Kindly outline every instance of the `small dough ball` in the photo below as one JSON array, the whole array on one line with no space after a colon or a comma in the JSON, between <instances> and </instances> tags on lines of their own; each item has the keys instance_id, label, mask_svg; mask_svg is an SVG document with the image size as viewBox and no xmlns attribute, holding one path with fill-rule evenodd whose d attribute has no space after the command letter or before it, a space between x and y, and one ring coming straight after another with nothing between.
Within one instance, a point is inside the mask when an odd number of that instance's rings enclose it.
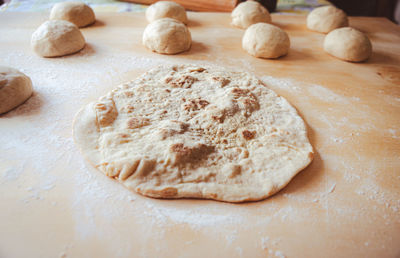
<instances>
[{"instance_id":1,"label":"small dough ball","mask_svg":"<svg viewBox=\"0 0 400 258\"><path fill-rule=\"evenodd\" d=\"M42 24L32 35L31 41L31 45L34 51L39 55L45 57L53 57L62 56L70 54L77 52L82 49L85 45L85 40L82 34L76 25L67 21L61 20L50 20Z\"/></svg>"},{"instance_id":2,"label":"small dough ball","mask_svg":"<svg viewBox=\"0 0 400 258\"><path fill-rule=\"evenodd\" d=\"M192 41L190 32L184 24L174 19L168 18L163 18L155 21L149 24L145 29L143 35L143 44L148 48L155 52L163 54L176 54L185 51L189 49Z\"/></svg>"},{"instance_id":3,"label":"small dough ball","mask_svg":"<svg viewBox=\"0 0 400 258\"><path fill-rule=\"evenodd\" d=\"M248 28L250 25L258 23L271 23L271 17L267 9L259 3L255 1L247 1L242 3L241 3L232 11L231 15L232 21L232 25L244 29Z\"/></svg>"},{"instance_id":4,"label":"small dough ball","mask_svg":"<svg viewBox=\"0 0 400 258\"><path fill-rule=\"evenodd\" d=\"M62 2L54 5L50 13L50 20L65 20L75 24L76 26L80 27L84 27L91 24L95 22L95 16L94 12L91 7L82 2Z\"/></svg>"},{"instance_id":5,"label":"small dough ball","mask_svg":"<svg viewBox=\"0 0 400 258\"><path fill-rule=\"evenodd\" d=\"M156 20L163 18L172 18L186 24L187 22L187 17L186 12L184 7L179 4L176 3L171 1L159 1L149 6L146 11L146 17L147 19L150 23Z\"/></svg>"},{"instance_id":6,"label":"small dough ball","mask_svg":"<svg viewBox=\"0 0 400 258\"><path fill-rule=\"evenodd\" d=\"M307 18L307 27L311 30L323 33L328 33L333 30L342 27L348 27L348 19L346 13L341 10L335 7L331 6L322 6L324 7L319 7L310 12Z\"/></svg>"},{"instance_id":7,"label":"small dough ball","mask_svg":"<svg viewBox=\"0 0 400 258\"><path fill-rule=\"evenodd\" d=\"M267 58L277 58L287 54L290 46L290 41L287 33L281 29L273 25L265 23L258 23L252 25L246 30L242 40L242 45L243 49L247 51L251 55L256 57Z\"/></svg>"},{"instance_id":8,"label":"small dough ball","mask_svg":"<svg viewBox=\"0 0 400 258\"><path fill-rule=\"evenodd\" d=\"M367 36L363 33L353 28L347 27L346 28L342 28L331 31L324 39L324 50L333 56L346 61L356 62L360 62L365 60L369 58L372 52L372 46L370 41Z\"/></svg>"},{"instance_id":9,"label":"small dough ball","mask_svg":"<svg viewBox=\"0 0 400 258\"><path fill-rule=\"evenodd\" d=\"M7 112L20 105L26 101L32 94L32 83L29 77L15 69L7 67L0 66L0 114Z\"/></svg>"}]
</instances>

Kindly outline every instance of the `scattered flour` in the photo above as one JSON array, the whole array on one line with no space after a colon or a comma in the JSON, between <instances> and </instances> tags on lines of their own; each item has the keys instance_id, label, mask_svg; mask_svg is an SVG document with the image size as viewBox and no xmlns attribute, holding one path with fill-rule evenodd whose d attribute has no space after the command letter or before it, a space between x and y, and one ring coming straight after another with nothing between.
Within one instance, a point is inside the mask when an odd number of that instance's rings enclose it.
<instances>
[{"instance_id":1,"label":"scattered flour","mask_svg":"<svg viewBox=\"0 0 400 258\"><path fill-rule=\"evenodd\" d=\"M235 214L221 214L215 213L218 211L213 211L206 207L201 207L189 209L184 208L180 209L173 207L168 207L159 205L155 205L147 201L143 204L149 209L144 213L147 215L153 217L157 219L159 223L166 224L172 222L178 224L187 224L193 228L200 229L206 227L213 227L223 225L239 225L244 224L245 220L243 216Z\"/></svg>"},{"instance_id":2,"label":"scattered flour","mask_svg":"<svg viewBox=\"0 0 400 258\"><path fill-rule=\"evenodd\" d=\"M400 133L398 129L395 129L389 128L388 131L390 134L392 138L396 139L400 139Z\"/></svg>"},{"instance_id":3,"label":"scattered flour","mask_svg":"<svg viewBox=\"0 0 400 258\"><path fill-rule=\"evenodd\" d=\"M270 240L270 238L268 237L262 237L261 240L261 247L268 252L268 257L284 258L286 257L283 253L283 252L279 250L275 250L278 242L281 240L277 239L279 240Z\"/></svg>"}]
</instances>

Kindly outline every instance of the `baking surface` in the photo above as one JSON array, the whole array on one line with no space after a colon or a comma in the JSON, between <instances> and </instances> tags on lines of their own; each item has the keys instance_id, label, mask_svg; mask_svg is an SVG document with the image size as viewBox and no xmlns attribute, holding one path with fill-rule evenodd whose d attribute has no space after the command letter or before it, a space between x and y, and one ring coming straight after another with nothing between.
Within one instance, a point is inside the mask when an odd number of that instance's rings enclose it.
<instances>
[{"instance_id":1,"label":"baking surface","mask_svg":"<svg viewBox=\"0 0 400 258\"><path fill-rule=\"evenodd\" d=\"M20 107L0 117L0 257L318 257L400 257L400 28L384 19L372 18L351 18L349 24L367 33L372 41L374 52L368 62L359 64L340 61L324 53L321 46L325 35L306 31L304 17L272 15L274 23L288 32L292 45L288 56L277 60L264 60L249 56L241 49L241 38L244 31L231 27L229 14L189 13L189 27L194 42L190 51L176 56L159 55L148 51L141 45L141 35L146 24L143 13L97 14L98 20L94 26L82 29L88 45L80 53L62 58L39 58L29 48L31 34L48 16L44 13L1 13L0 21L0 64L17 68L31 77L35 92L33 97ZM120 83L130 80L157 65L191 63L200 64L214 64L254 73L276 92L289 100L298 110L308 125L310 140L315 149L315 158L309 167L300 173L281 192L259 203L233 204L204 200L161 200L146 198L129 191L86 163L72 140L72 119L82 106L111 90Z\"/></svg>"}]
</instances>

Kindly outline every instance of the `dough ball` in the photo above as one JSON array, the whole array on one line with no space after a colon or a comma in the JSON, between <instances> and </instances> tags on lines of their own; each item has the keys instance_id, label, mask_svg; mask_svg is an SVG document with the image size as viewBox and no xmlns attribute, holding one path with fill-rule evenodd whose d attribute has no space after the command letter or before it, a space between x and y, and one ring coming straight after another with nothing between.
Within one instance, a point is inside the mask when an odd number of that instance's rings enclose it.
<instances>
[{"instance_id":1,"label":"dough ball","mask_svg":"<svg viewBox=\"0 0 400 258\"><path fill-rule=\"evenodd\" d=\"M168 18L163 18L155 21L149 24L145 29L143 35L143 44L148 48L155 52L163 54L176 54L185 51L189 49L192 41L190 32L184 24L174 19Z\"/></svg>"},{"instance_id":2,"label":"dough ball","mask_svg":"<svg viewBox=\"0 0 400 258\"><path fill-rule=\"evenodd\" d=\"M277 58L287 54L290 46L290 41L288 36L286 32L279 28L273 25L265 23L258 23L252 25L246 30L242 40L242 45L243 49L247 51L251 55L256 57L267 58Z\"/></svg>"},{"instance_id":3,"label":"dough ball","mask_svg":"<svg viewBox=\"0 0 400 258\"><path fill-rule=\"evenodd\" d=\"M75 24L76 26L80 27L84 27L91 24L95 22L95 15L91 7L82 2L62 2L54 5L50 13L50 20L65 20Z\"/></svg>"},{"instance_id":4,"label":"dough ball","mask_svg":"<svg viewBox=\"0 0 400 258\"><path fill-rule=\"evenodd\" d=\"M187 17L186 12L184 7L174 2L170 1L159 1L149 6L146 11L146 17L149 22L152 22L159 19L164 18L172 18L186 24L187 22Z\"/></svg>"},{"instance_id":5,"label":"dough ball","mask_svg":"<svg viewBox=\"0 0 400 258\"><path fill-rule=\"evenodd\" d=\"M307 27L311 30L323 33L328 33L333 30L342 27L348 27L348 19L346 14L341 10L332 6L324 6L315 9L308 14L307 19Z\"/></svg>"},{"instance_id":6,"label":"dough ball","mask_svg":"<svg viewBox=\"0 0 400 258\"><path fill-rule=\"evenodd\" d=\"M259 3L255 1L247 1L242 3L241 3L233 10L231 14L232 20L232 25L244 29L248 28L250 25L261 22L266 23L271 23L271 18L268 10Z\"/></svg>"},{"instance_id":7,"label":"dough ball","mask_svg":"<svg viewBox=\"0 0 400 258\"><path fill-rule=\"evenodd\" d=\"M26 101L32 94L32 83L29 77L15 69L7 67L0 66L0 114L7 112L20 105Z\"/></svg>"},{"instance_id":8,"label":"dough ball","mask_svg":"<svg viewBox=\"0 0 400 258\"><path fill-rule=\"evenodd\" d=\"M61 20L50 20L42 24L32 35L31 41L31 45L34 51L39 55L45 57L51 57L62 56L70 54L77 52L82 49L85 45L85 40L82 34L76 25L67 21Z\"/></svg>"},{"instance_id":9,"label":"dough ball","mask_svg":"<svg viewBox=\"0 0 400 258\"><path fill-rule=\"evenodd\" d=\"M360 62L368 59L372 52L372 46L370 41L367 36L363 33L353 28L348 27L342 28L331 31L325 38L324 43L324 50L328 53L335 57L348 61L355 62Z\"/></svg>"}]
</instances>

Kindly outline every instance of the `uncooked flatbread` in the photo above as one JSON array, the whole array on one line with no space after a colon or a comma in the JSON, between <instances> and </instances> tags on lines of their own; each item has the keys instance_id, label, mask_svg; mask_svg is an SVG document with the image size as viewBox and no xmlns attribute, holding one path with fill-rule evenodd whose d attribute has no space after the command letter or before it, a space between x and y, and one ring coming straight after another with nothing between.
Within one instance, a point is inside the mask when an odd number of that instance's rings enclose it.
<instances>
[{"instance_id":1,"label":"uncooked flatbread","mask_svg":"<svg viewBox=\"0 0 400 258\"><path fill-rule=\"evenodd\" d=\"M263 199L282 189L295 175L312 161L313 151L308 139L305 124L294 108L283 98L276 94L255 77L245 72L229 72L217 67L173 66L153 69L135 80L121 85L97 101L87 105L77 115L74 126L74 137L82 152L92 164L108 176L116 179L130 189L149 197L164 198L202 198L233 202L251 201Z\"/></svg>"}]
</instances>

